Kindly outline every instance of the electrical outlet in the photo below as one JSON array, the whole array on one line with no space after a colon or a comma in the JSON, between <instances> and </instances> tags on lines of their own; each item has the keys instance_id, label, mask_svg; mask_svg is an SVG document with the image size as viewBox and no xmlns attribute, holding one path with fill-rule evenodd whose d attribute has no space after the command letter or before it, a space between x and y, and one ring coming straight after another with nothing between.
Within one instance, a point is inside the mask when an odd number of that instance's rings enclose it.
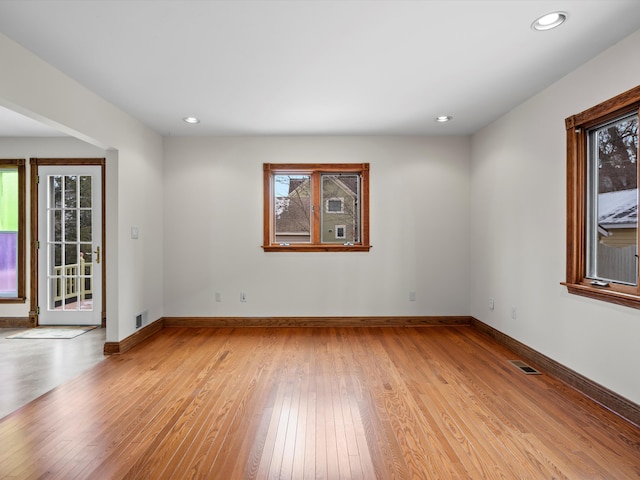
<instances>
[{"instance_id":1,"label":"electrical outlet","mask_svg":"<svg viewBox=\"0 0 640 480\"><path fill-rule=\"evenodd\" d=\"M489 308L490 310L494 310L495 306L494 300L491 296L489 299Z\"/></svg>"},{"instance_id":2,"label":"electrical outlet","mask_svg":"<svg viewBox=\"0 0 640 480\"><path fill-rule=\"evenodd\" d=\"M240 295L240 301L244 303L245 302L247 301L247 297L245 292L241 292Z\"/></svg>"},{"instance_id":3,"label":"electrical outlet","mask_svg":"<svg viewBox=\"0 0 640 480\"><path fill-rule=\"evenodd\" d=\"M215 292L215 301L217 302L221 302L221 293L219 292Z\"/></svg>"},{"instance_id":4,"label":"electrical outlet","mask_svg":"<svg viewBox=\"0 0 640 480\"><path fill-rule=\"evenodd\" d=\"M416 301L416 293L415 291L411 291L410 293L409 291L409 301L413 302Z\"/></svg>"},{"instance_id":5,"label":"electrical outlet","mask_svg":"<svg viewBox=\"0 0 640 480\"><path fill-rule=\"evenodd\" d=\"M511 318L515 320L517 317L517 312L516 307L512 307L511 312Z\"/></svg>"}]
</instances>

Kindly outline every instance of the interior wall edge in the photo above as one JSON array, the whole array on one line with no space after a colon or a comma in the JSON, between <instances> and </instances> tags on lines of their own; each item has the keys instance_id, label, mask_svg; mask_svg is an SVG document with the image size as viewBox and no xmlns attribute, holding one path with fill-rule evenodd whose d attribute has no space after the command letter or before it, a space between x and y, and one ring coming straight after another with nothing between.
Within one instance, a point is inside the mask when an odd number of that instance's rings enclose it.
<instances>
[{"instance_id":1,"label":"interior wall edge","mask_svg":"<svg viewBox=\"0 0 640 480\"><path fill-rule=\"evenodd\" d=\"M104 355L113 355L122 354L140 344L164 328L164 324L163 317L157 320L148 324L122 340L117 342L111 341L105 342L103 349Z\"/></svg>"}]
</instances>

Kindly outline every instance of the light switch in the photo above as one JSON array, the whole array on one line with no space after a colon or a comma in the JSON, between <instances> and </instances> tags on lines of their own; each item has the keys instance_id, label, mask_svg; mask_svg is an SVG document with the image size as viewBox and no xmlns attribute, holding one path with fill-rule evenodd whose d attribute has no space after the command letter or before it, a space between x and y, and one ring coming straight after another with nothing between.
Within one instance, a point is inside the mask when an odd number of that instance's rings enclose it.
<instances>
[{"instance_id":1,"label":"light switch","mask_svg":"<svg viewBox=\"0 0 640 480\"><path fill-rule=\"evenodd\" d=\"M131 230L131 239L138 239L139 237L139 232L138 227L133 227L132 225Z\"/></svg>"}]
</instances>

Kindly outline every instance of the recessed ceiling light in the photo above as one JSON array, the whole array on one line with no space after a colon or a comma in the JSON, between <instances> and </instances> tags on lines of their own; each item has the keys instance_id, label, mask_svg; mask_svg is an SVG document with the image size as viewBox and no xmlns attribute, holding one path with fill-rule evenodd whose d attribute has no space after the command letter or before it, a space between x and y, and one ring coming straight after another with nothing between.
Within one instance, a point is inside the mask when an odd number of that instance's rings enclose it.
<instances>
[{"instance_id":1,"label":"recessed ceiling light","mask_svg":"<svg viewBox=\"0 0 640 480\"><path fill-rule=\"evenodd\" d=\"M537 31L544 31L552 29L560 25L565 22L567 18L567 14L564 12L553 12L537 18L531 25L531 28Z\"/></svg>"},{"instance_id":2,"label":"recessed ceiling light","mask_svg":"<svg viewBox=\"0 0 640 480\"><path fill-rule=\"evenodd\" d=\"M184 116L183 121L190 124L196 124L200 123L200 120L198 118L189 116L190 117L185 117Z\"/></svg>"},{"instance_id":3,"label":"recessed ceiling light","mask_svg":"<svg viewBox=\"0 0 640 480\"><path fill-rule=\"evenodd\" d=\"M450 116L442 115L444 116L439 116L434 119L436 122L440 123L444 123L450 121L454 117Z\"/></svg>"}]
</instances>

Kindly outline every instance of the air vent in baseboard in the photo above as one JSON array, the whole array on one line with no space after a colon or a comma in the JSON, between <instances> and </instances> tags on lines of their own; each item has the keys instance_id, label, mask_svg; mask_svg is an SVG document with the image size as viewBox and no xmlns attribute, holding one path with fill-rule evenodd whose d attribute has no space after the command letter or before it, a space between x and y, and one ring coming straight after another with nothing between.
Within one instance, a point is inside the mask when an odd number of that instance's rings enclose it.
<instances>
[{"instance_id":1,"label":"air vent in baseboard","mask_svg":"<svg viewBox=\"0 0 640 480\"><path fill-rule=\"evenodd\" d=\"M528 375L541 375L541 373L525 363L519 360L509 360L510 363L519 369L524 373Z\"/></svg>"},{"instance_id":2,"label":"air vent in baseboard","mask_svg":"<svg viewBox=\"0 0 640 480\"><path fill-rule=\"evenodd\" d=\"M147 322L148 316L148 312L146 309L145 311L137 315L136 316L135 321L136 329L140 328L143 326L147 325L148 321Z\"/></svg>"}]
</instances>

